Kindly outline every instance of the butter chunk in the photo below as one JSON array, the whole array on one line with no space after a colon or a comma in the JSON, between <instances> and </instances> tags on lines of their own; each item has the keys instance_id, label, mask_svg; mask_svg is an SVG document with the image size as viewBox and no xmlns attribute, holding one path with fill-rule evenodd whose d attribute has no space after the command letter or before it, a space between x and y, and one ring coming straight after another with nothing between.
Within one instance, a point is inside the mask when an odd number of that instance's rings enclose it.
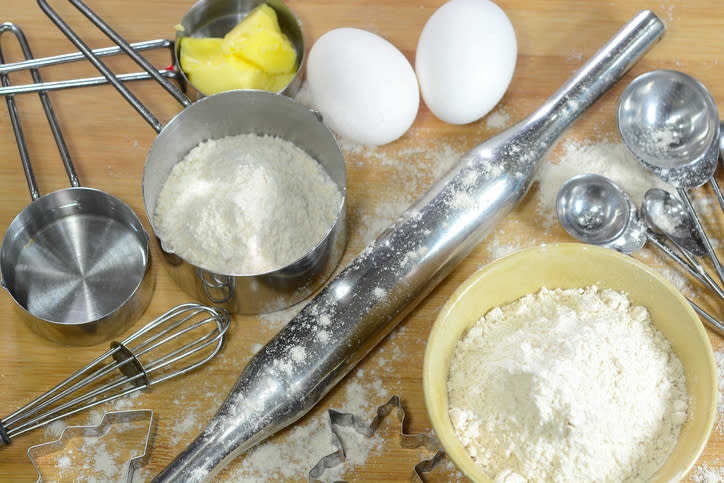
<instances>
[{"instance_id":1,"label":"butter chunk","mask_svg":"<svg viewBox=\"0 0 724 483\"><path fill-rule=\"evenodd\" d=\"M236 89L252 89L269 90L271 85L271 77L255 65L237 57L224 55L221 48L221 38L199 38L185 37L181 40L180 51L180 64L192 84L207 96L220 92Z\"/></svg>"},{"instance_id":2,"label":"butter chunk","mask_svg":"<svg viewBox=\"0 0 724 483\"><path fill-rule=\"evenodd\" d=\"M292 44L287 37L280 29L276 12L265 3L253 9L244 19L225 35L222 44L222 51L227 55L233 55L241 58L256 65L269 74L287 74L296 71L296 53Z\"/></svg>"}]
</instances>

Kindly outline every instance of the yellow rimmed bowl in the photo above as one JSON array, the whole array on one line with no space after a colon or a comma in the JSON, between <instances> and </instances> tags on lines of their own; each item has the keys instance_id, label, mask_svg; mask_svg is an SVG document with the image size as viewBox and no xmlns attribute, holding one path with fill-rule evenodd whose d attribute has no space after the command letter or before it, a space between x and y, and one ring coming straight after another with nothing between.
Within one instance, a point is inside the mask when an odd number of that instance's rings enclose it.
<instances>
[{"instance_id":1,"label":"yellow rimmed bowl","mask_svg":"<svg viewBox=\"0 0 724 483\"><path fill-rule=\"evenodd\" d=\"M447 385L450 365L457 341L490 309L508 303L542 288L579 288L593 285L625 292L633 303L646 306L655 325L670 342L674 351L682 362L686 378L689 403L689 417L670 456L650 481L659 482L679 481L691 469L706 445L715 420L718 393L716 368L710 341L698 316L678 290L657 272L634 259L609 249L577 243L561 243L530 248L500 259L486 266L467 279L451 296L436 319L428 339L423 363L423 387L426 407L436 434L449 458L467 477L476 482L493 482L470 456L456 435L448 415L448 396Z\"/></svg>"}]
</instances>

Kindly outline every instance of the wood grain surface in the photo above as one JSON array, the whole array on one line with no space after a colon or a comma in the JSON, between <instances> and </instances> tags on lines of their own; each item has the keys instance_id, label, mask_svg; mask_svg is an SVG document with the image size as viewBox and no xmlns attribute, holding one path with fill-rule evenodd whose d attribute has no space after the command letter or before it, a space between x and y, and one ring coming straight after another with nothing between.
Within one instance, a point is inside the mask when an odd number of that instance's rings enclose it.
<instances>
[{"instance_id":1,"label":"wood grain surface","mask_svg":"<svg viewBox=\"0 0 724 483\"><path fill-rule=\"evenodd\" d=\"M453 126L437 120L423 104L411 130L400 140L385 147L367 148L343 143L348 169L349 243L341 265L346 264L465 151L533 111L625 23L640 10L651 9L667 23L665 38L561 138L561 142L609 139L616 141L615 106L624 87L637 75L653 69L670 68L687 72L703 82L722 106L724 102L724 64L720 48L724 43L724 2L696 0L628 1L498 0L516 28L519 53L513 82L496 111L505 127L485 119L467 126ZM422 394L421 369L427 334L442 304L466 277L505 251L571 238L556 224L542 224L535 186L520 206L419 305L367 358L297 425L271 438L281 467L262 473L251 459L237 458L219 476L218 481L243 481L244 470L265 481L304 481L311 466L284 460L302 457L284 453L283 446L297 437L294 429L322 427L328 408L358 409L372 419L374 407L397 393L407 411L406 432L431 432ZM146 153L157 134L110 86L58 91L50 94L82 185L104 190L127 202L150 230L142 201L141 180ZM156 416L150 461L137 476L147 480L168 464L205 426L251 355L301 308L297 307L258 317L234 315L228 341L220 357L193 374L157 386L123 402L104 406L97 412L125 408L151 408ZM13 299L4 291L0 295L0 418L21 406L106 350L107 344L85 347L64 347L35 335L23 322ZM417 40L423 25L443 0L343 0L288 0L302 21L308 49L325 31L344 26L367 29L393 42L413 64ZM87 4L129 41L168 38L194 0L89 0ZM46 193L69 186L36 95L16 95L40 192ZM417 460L430 454L422 450L401 450L395 436L398 424L393 417L383 434L387 439L368 452L368 459L344 477L357 481L407 481ZM31 202L5 107L0 118L0 230L4 233L12 219ZM33 2L0 2L0 21L13 21L25 31L36 58L75 50ZM26 454L29 446L54 439L52 431L39 428L0 449L0 482L34 481L37 475ZM150 306L128 333L175 305L190 300L169 277L154 244L153 260L154 292ZM134 83L133 91L163 123L180 110L179 104L153 82ZM719 425L688 480L695 481L707 469L722 475L724 436ZM66 2L56 0L52 3L93 48L110 43ZM86 62L42 69L45 81L99 75ZM424 477L428 481L455 481L465 479L445 462ZM22 59L14 40L3 35L2 48L7 62ZM704 293L693 288L696 299L721 317L724 310ZM82 464L60 476L71 481L88 481L90 477ZM148 58L161 68L171 63L167 52L153 52ZM118 72L137 70L126 58L109 61ZM714 219L715 246L721 247L722 219ZM71 417L69 424L86 424L96 413ZM709 331L714 350L724 350L724 340ZM30 81L27 72L10 76L14 85ZM652 250L646 249L635 256L653 264ZM555 164L562 154L560 147L552 151L546 161Z\"/></svg>"}]
</instances>

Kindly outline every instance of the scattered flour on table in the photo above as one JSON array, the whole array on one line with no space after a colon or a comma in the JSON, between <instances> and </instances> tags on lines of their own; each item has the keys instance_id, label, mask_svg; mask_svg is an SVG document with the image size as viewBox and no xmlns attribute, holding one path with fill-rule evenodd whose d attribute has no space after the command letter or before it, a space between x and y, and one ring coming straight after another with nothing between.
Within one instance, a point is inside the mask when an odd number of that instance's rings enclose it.
<instances>
[{"instance_id":1,"label":"scattered flour on table","mask_svg":"<svg viewBox=\"0 0 724 483\"><path fill-rule=\"evenodd\" d=\"M709 464L700 464L694 467L689 475L689 479L696 483L720 483L724 482L724 457L718 456ZM714 431L720 435L724 434L724 349L714 350L714 356L718 374L718 395L717 416Z\"/></svg>"},{"instance_id":2,"label":"scattered flour on table","mask_svg":"<svg viewBox=\"0 0 724 483\"><path fill-rule=\"evenodd\" d=\"M329 419L326 412L321 416L305 419L291 427L279 438L273 438L257 446L241 457L222 480L237 483L257 483L283 480L306 481L307 474L322 458L336 451ZM334 481L354 468L365 464L369 457L382 451L385 443L379 436L366 437L350 429L338 428L346 453L345 462L339 466L326 470L323 476L325 481ZM365 421L373 419L375 406L385 402L391 396L379 380L364 382L354 380L345 384L344 400L336 410L353 414ZM356 377L364 376L361 371L357 371Z\"/></svg>"},{"instance_id":3,"label":"scattered flour on table","mask_svg":"<svg viewBox=\"0 0 724 483\"><path fill-rule=\"evenodd\" d=\"M44 430L45 432L46 439L58 439L61 435L67 424L62 419L53 422L47 425Z\"/></svg>"},{"instance_id":4,"label":"scattered flour on table","mask_svg":"<svg viewBox=\"0 0 724 483\"><path fill-rule=\"evenodd\" d=\"M500 108L487 115L485 119L486 125L488 129L500 130L509 126L511 122L511 117L507 111Z\"/></svg>"},{"instance_id":5,"label":"scattered flour on table","mask_svg":"<svg viewBox=\"0 0 724 483\"><path fill-rule=\"evenodd\" d=\"M724 482L724 467L715 467L707 465L701 465L694 468L690 476L691 480L697 483L720 483Z\"/></svg>"},{"instance_id":6,"label":"scattered flour on table","mask_svg":"<svg viewBox=\"0 0 724 483\"><path fill-rule=\"evenodd\" d=\"M584 142L566 141L562 144L562 154L555 164L550 159L543 163L537 177L539 187L538 196L539 216L548 225L558 222L555 216L555 200L558 192L563 183L572 177L581 174L597 174L609 178L621 187L632 199L636 206L640 206L646 191L651 188L656 187L672 191L672 187L662 181L645 168L633 157L621 142L603 141L597 142L588 141Z\"/></svg>"},{"instance_id":7,"label":"scattered flour on table","mask_svg":"<svg viewBox=\"0 0 724 483\"><path fill-rule=\"evenodd\" d=\"M646 481L668 456L687 417L686 383L681 363L662 334L655 328L645 307L631 305L626 295L613 290L589 287L585 289L542 289L489 312L458 342L451 366L449 383L450 417L460 439L485 472L501 481L570 481L631 482Z\"/></svg>"},{"instance_id":8,"label":"scattered flour on table","mask_svg":"<svg viewBox=\"0 0 724 483\"><path fill-rule=\"evenodd\" d=\"M287 265L311 250L326 234L334 222L342 200L340 190L317 161L291 142L269 135L244 134L203 142L189 152L183 160L174 166L160 193L154 216L157 231L166 248L194 264L216 272L228 274L261 273Z\"/></svg>"},{"instance_id":9,"label":"scattered flour on table","mask_svg":"<svg viewBox=\"0 0 724 483\"><path fill-rule=\"evenodd\" d=\"M61 481L83 481L87 483L96 483L125 480L128 472L129 459L134 456L139 455L143 448L143 442L139 439L141 434L145 434L147 428L135 424L118 426L114 424L102 434L97 436L86 436L79 438L72 438L68 444L57 452L57 456L53 455L55 474ZM102 411L92 410L87 425L97 425L102 418ZM125 431L133 431L133 440L120 438ZM143 475L142 471L135 471L134 476L134 482ZM41 463L41 472L46 474L46 470ZM44 479L48 479L49 475L44 475ZM125 441L119 445L118 440Z\"/></svg>"},{"instance_id":10,"label":"scattered flour on table","mask_svg":"<svg viewBox=\"0 0 724 483\"><path fill-rule=\"evenodd\" d=\"M496 230L487 240L487 247L490 257L490 261L496 260L503 257L510 255L525 248L536 245L536 240L525 240L511 241L509 240L503 241L502 238L505 234L500 230Z\"/></svg>"}]
</instances>

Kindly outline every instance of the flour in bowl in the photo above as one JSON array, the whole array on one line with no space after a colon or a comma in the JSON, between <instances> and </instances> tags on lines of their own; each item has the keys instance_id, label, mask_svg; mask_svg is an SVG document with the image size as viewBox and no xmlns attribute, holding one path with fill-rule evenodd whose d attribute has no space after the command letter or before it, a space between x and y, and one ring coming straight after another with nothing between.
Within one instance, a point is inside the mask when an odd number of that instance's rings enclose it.
<instances>
[{"instance_id":1,"label":"flour in bowl","mask_svg":"<svg viewBox=\"0 0 724 483\"><path fill-rule=\"evenodd\" d=\"M450 418L457 435L476 462L497 482L645 482L664 462L674 446L687 416L688 405L683 367L667 340L655 327L646 308L632 304L624 293L589 286L584 289L543 289L504 306L492 309L463 336L456 346L448 382Z\"/></svg>"},{"instance_id":2,"label":"flour in bowl","mask_svg":"<svg viewBox=\"0 0 724 483\"><path fill-rule=\"evenodd\" d=\"M160 193L154 217L157 234L164 244L164 248L177 254L192 264L222 274L246 274L261 273L283 267L304 255L321 241L333 225L342 202L342 193L320 164L299 147L288 141L268 135L244 134L203 142L189 152L183 160L174 166Z\"/></svg>"}]
</instances>

